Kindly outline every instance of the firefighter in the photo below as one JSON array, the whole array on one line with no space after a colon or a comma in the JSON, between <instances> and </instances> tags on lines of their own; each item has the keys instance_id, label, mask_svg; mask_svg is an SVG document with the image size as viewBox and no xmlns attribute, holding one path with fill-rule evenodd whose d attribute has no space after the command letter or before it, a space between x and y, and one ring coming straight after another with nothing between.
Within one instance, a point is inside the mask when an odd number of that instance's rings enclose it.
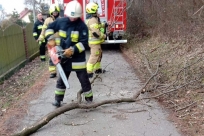
<instances>
[{"instance_id":1,"label":"firefighter","mask_svg":"<svg viewBox=\"0 0 204 136\"><path fill-rule=\"evenodd\" d=\"M101 23L100 20L99 16L97 12L98 12L98 8L99 8L97 3L91 2L87 4L86 9L86 23L88 27L89 31L89 40L90 54L91 52L89 59L87 63L87 72L90 79L91 77L92 79L94 71L97 74L103 73L106 71L101 69L101 64L102 54L101 43L103 43L107 36L106 36L105 32L105 28L108 26L107 23Z\"/></svg>"},{"instance_id":2,"label":"firefighter","mask_svg":"<svg viewBox=\"0 0 204 136\"><path fill-rule=\"evenodd\" d=\"M82 88L82 92L80 93L83 93L87 102L92 102L93 100L93 94L91 88L91 86L86 69L86 59L85 48L88 47L88 29L86 25L81 19L82 13L82 9L81 4L77 1L72 1L67 4L67 5L64 13L66 17L58 19L49 25L45 33L46 38L49 38L49 36L59 31L59 35L61 39L61 43L60 46L65 50L63 55L67 57L62 58L61 61L61 65L67 77L68 78L69 78L71 71L75 71L78 79L79 79ZM55 93L55 102L52 104L58 108L63 100L66 88L64 83L61 77L59 77L57 81Z\"/></svg>"},{"instance_id":3,"label":"firefighter","mask_svg":"<svg viewBox=\"0 0 204 136\"><path fill-rule=\"evenodd\" d=\"M43 39L43 41L38 41L38 39L41 33L44 22L44 20L41 13L40 12L37 16L37 19L35 23L34 22L33 32L33 36L38 43L40 47L39 46L40 56L41 61L45 61L46 60L45 57L46 48L45 50L46 43Z\"/></svg>"},{"instance_id":4,"label":"firefighter","mask_svg":"<svg viewBox=\"0 0 204 136\"><path fill-rule=\"evenodd\" d=\"M45 34L45 30L46 30L49 24L56 20L59 16L60 8L58 4L52 4L49 9L50 17L47 18L44 23L42 30L41 35L40 35L38 40L40 41L44 41ZM56 67L53 63L51 59L49 59L49 66L50 78L52 78L56 77ZM55 34L56 38L55 39L58 46L60 43L60 39L57 33Z\"/></svg>"}]
</instances>

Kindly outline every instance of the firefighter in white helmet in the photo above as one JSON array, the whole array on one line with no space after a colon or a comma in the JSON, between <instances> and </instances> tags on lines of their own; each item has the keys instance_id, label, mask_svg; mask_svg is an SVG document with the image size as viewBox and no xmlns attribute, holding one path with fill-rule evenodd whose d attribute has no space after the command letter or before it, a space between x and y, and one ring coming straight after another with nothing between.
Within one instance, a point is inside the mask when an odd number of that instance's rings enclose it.
<instances>
[{"instance_id":1,"label":"firefighter in white helmet","mask_svg":"<svg viewBox=\"0 0 204 136\"><path fill-rule=\"evenodd\" d=\"M49 11L50 17L47 18L44 23L42 30L41 35L40 35L38 40L41 41L43 41L45 37L45 31L50 23L54 22L59 16L60 8L58 4L53 4L51 5L50 6ZM53 63L51 59L49 59L49 66L50 78L52 78L56 77L56 67ZM56 33L55 36L56 37L55 40L57 45L60 45L60 39L58 33ZM49 46L48 43L47 46Z\"/></svg>"},{"instance_id":2,"label":"firefighter in white helmet","mask_svg":"<svg viewBox=\"0 0 204 136\"><path fill-rule=\"evenodd\" d=\"M80 82L82 88L82 92L80 93L83 93L87 102L92 102L93 98L93 94L91 89L91 85L88 76L86 69L86 57L85 48L88 47L88 29L86 25L81 19L82 13L82 9L81 4L77 1L72 1L67 4L67 5L64 13L66 17L58 19L49 25L45 33L47 39L49 36L54 34L54 33L59 31L59 35L61 39L61 43L60 46L65 50L63 55L66 57L61 58L61 64L64 71L68 79L71 72L71 71L75 71ZM59 77L57 81L57 83L55 93L55 102L52 104L57 107L59 107L60 106L65 94L66 87L61 77Z\"/></svg>"},{"instance_id":3,"label":"firefighter in white helmet","mask_svg":"<svg viewBox=\"0 0 204 136\"><path fill-rule=\"evenodd\" d=\"M106 26L107 28L107 23L101 23L100 20L99 16L97 12L98 12L98 8L99 8L97 3L91 2L87 4L86 9L86 23L88 27L89 31L89 45L91 54L87 63L87 71L90 79L91 78L93 77L93 73L99 74L105 72L105 70L102 70L101 67L102 51L101 47L101 43L103 43L107 36L106 37L105 30Z\"/></svg>"}]
</instances>

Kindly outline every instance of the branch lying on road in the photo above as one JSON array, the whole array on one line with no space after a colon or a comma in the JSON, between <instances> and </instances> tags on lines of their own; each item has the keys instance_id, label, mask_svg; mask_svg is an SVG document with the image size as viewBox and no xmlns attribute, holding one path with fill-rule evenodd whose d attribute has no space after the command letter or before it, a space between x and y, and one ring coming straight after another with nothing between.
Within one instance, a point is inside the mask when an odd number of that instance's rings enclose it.
<instances>
[{"instance_id":1,"label":"branch lying on road","mask_svg":"<svg viewBox=\"0 0 204 136\"><path fill-rule=\"evenodd\" d=\"M126 102L135 102L147 99L151 99L160 97L161 96L172 92L177 90L181 88L197 81L198 80L194 80L181 86L166 92L150 97L143 98L139 99L137 99L142 92L143 90L148 84L157 74L159 66L159 64L156 71L153 75L152 75L140 90L140 91L135 94L132 98L121 98L109 100L105 100L98 103L87 104L75 103L67 104L63 106L58 108L54 111L48 114L42 118L40 119L34 124L29 127L25 128L20 132L13 135L14 136L26 136L34 133L45 125L49 123L51 120L59 115L63 114L65 112L70 111L76 109L91 109L96 108L103 105L108 104L112 104ZM95 77L91 82L93 83L94 81L97 77Z\"/></svg>"},{"instance_id":2,"label":"branch lying on road","mask_svg":"<svg viewBox=\"0 0 204 136\"><path fill-rule=\"evenodd\" d=\"M138 96L142 93L143 89L147 86L151 79L153 79L156 75L158 71L158 67L157 70L148 80L140 90L140 91L135 94L132 98L121 98L109 100L105 100L101 102L97 103L89 104L81 104L81 89L77 94L77 102L79 103L75 103L67 104L63 106L58 108L54 111L48 114L42 118L40 119L34 124L29 127L25 128L20 132L13 135L14 136L26 136L34 133L39 129L41 128L54 118L58 116L59 115L63 114L65 112L70 111L76 109L91 109L96 108L103 105L108 104L112 104L126 102L135 102L139 100L136 100ZM91 82L92 83L94 82L97 77L98 79L98 75L96 75Z\"/></svg>"},{"instance_id":3,"label":"branch lying on road","mask_svg":"<svg viewBox=\"0 0 204 136\"><path fill-rule=\"evenodd\" d=\"M82 99L81 94L83 93L81 88L77 93L77 102L80 103L81 103ZM99 75L96 75L92 80L90 83L92 83L90 84L94 83L94 81L98 78L100 78Z\"/></svg>"},{"instance_id":4,"label":"branch lying on road","mask_svg":"<svg viewBox=\"0 0 204 136\"><path fill-rule=\"evenodd\" d=\"M29 127L25 128L20 132L16 134L12 135L15 136L27 136L34 133L35 132L39 129L41 128L54 118L58 116L59 115L63 114L65 112L70 111L76 109L91 109L96 108L102 105L109 104L119 103L126 102L135 102L136 100L137 99L129 98L123 98L119 99L105 100L103 101L98 103L88 104L83 104L75 103L67 104L63 106L58 108L54 111L48 114L39 120L34 124Z\"/></svg>"}]
</instances>

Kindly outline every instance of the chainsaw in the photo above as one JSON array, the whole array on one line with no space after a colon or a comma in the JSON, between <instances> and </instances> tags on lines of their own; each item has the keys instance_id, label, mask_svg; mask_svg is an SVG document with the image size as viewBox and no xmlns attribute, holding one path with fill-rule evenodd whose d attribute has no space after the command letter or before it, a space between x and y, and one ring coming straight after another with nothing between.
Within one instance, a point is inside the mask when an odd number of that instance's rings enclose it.
<instances>
[{"instance_id":1,"label":"chainsaw","mask_svg":"<svg viewBox=\"0 0 204 136\"><path fill-rule=\"evenodd\" d=\"M51 59L53 63L54 64L55 64L60 75L66 87L66 88L70 88L67 77L66 76L63 69L62 68L61 63L60 65L61 58L62 58L66 57L63 55L64 51L61 46L59 46L49 47L49 44L48 47L48 51Z\"/></svg>"}]
</instances>

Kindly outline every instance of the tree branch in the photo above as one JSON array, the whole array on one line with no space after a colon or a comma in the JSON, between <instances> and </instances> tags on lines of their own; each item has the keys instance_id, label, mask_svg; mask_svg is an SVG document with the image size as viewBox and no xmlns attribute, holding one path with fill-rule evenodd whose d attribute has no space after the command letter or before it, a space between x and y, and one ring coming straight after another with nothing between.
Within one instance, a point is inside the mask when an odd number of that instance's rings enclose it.
<instances>
[{"instance_id":1,"label":"tree branch","mask_svg":"<svg viewBox=\"0 0 204 136\"><path fill-rule=\"evenodd\" d=\"M180 111L192 106L193 105L197 103L197 101L194 102L184 107L177 109L176 112L179 111Z\"/></svg>"},{"instance_id":2,"label":"tree branch","mask_svg":"<svg viewBox=\"0 0 204 136\"><path fill-rule=\"evenodd\" d=\"M200 9L195 12L192 16L193 16L199 12L200 10L201 12L204 7L204 5L202 5Z\"/></svg>"},{"instance_id":3,"label":"tree branch","mask_svg":"<svg viewBox=\"0 0 204 136\"><path fill-rule=\"evenodd\" d=\"M140 94L140 93L144 93L145 91L144 90L151 80L153 78L157 75L160 65L161 64L158 64L157 69L154 74L150 77L140 90L140 91L136 93L133 97L133 98L137 98Z\"/></svg>"},{"instance_id":4,"label":"tree branch","mask_svg":"<svg viewBox=\"0 0 204 136\"><path fill-rule=\"evenodd\" d=\"M14 136L27 136L34 133L39 129L43 127L44 125L48 124L51 120L59 115L63 114L65 112L70 111L76 109L91 109L96 108L102 105L109 104L119 103L126 102L135 102L136 100L132 98L122 98L120 99L105 100L103 101L98 103L88 104L90 105L85 104L73 103L64 105L64 106L58 108L54 111L48 114L29 127L25 128L20 132L13 135Z\"/></svg>"},{"instance_id":5,"label":"tree branch","mask_svg":"<svg viewBox=\"0 0 204 136\"><path fill-rule=\"evenodd\" d=\"M196 82L199 80L194 80L192 81L187 83L174 89L172 89L169 91L162 93L159 94L151 97L146 97L141 99L143 100L144 99L150 99L157 98L163 95L168 94L172 92L177 91L177 90L182 88L186 86L191 84L192 83ZM140 98L139 100L141 100Z\"/></svg>"},{"instance_id":6,"label":"tree branch","mask_svg":"<svg viewBox=\"0 0 204 136\"><path fill-rule=\"evenodd\" d=\"M26 136L34 133L39 129L41 128L48 123L49 123L49 121L61 114L63 114L65 112L70 111L76 109L91 109L96 108L102 105L109 104L119 103L126 102L136 102L137 97L140 95L143 90L154 76L156 76L157 73L159 68L159 64L156 71L153 75L152 75L140 90L139 92L135 94L132 98L121 98L109 100L105 100L101 102L97 103L89 104L81 104L81 100L82 98L81 96L82 90L79 90L78 94L77 92L77 103L75 103L67 104L63 106L58 108L54 111L48 114L42 118L40 119L34 124L29 127L25 128L20 132L13 135L14 136ZM90 82L92 83L94 82L97 77L98 79L98 75L96 75L94 79Z\"/></svg>"}]
</instances>

